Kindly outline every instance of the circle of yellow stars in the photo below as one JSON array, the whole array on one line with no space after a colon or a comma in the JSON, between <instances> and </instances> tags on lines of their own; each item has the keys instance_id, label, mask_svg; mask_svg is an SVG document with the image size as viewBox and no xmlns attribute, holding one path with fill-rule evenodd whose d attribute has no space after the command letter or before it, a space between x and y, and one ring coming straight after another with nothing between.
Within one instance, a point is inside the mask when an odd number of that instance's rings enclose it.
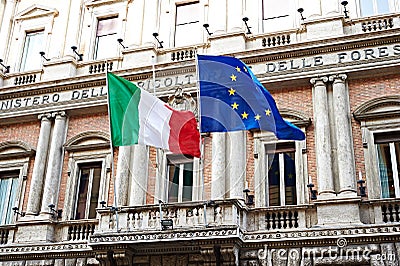
<instances>
[{"instance_id":1,"label":"circle of yellow stars","mask_svg":"<svg viewBox=\"0 0 400 266\"><path fill-rule=\"evenodd\" d=\"M230 96L231 96L235 95L236 91L235 89L231 87L228 91L229 95ZM239 104L235 102L231 105L231 106L233 110L238 110ZM242 119L248 119L249 114L244 111L241 115ZM265 115L269 117L269 115L270 117L272 112L269 108L265 110ZM237 76L233 74L230 77L231 81L237 81ZM255 120L258 121L261 119L261 115L257 114L254 117ZM237 72L241 72L241 68L238 66L235 67L235 68ZM246 72L248 72L247 68L244 66L243 65L243 70Z\"/></svg>"}]
</instances>

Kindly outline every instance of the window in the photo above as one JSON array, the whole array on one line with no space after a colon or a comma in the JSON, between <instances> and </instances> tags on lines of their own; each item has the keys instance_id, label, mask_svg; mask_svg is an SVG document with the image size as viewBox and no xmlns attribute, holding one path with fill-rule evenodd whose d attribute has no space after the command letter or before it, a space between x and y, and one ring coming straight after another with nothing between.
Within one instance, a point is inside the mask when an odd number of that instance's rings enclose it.
<instances>
[{"instance_id":1,"label":"window","mask_svg":"<svg viewBox=\"0 0 400 266\"><path fill-rule=\"evenodd\" d=\"M117 17L113 17L109 18L98 19L95 46L93 59L102 59L112 57L116 55L117 46L116 48L117 40L117 24L118 22Z\"/></svg>"},{"instance_id":2,"label":"window","mask_svg":"<svg viewBox=\"0 0 400 266\"><path fill-rule=\"evenodd\" d=\"M196 3L191 3L183 5L176 5L176 13L175 36L175 46L184 46L201 42L201 37L202 35L200 29L200 6L199 2L194 2Z\"/></svg>"},{"instance_id":3,"label":"window","mask_svg":"<svg viewBox=\"0 0 400 266\"><path fill-rule=\"evenodd\" d=\"M39 53L41 51L43 51L44 45L44 31L36 31L34 32L30 32L26 33L24 45L22 58L20 67L20 71L27 71L35 69L39 69L41 65L41 57Z\"/></svg>"},{"instance_id":4,"label":"window","mask_svg":"<svg viewBox=\"0 0 400 266\"><path fill-rule=\"evenodd\" d=\"M368 16L376 15L381 14L385 14L390 12L389 5L389 0L360 0L361 16L365 17Z\"/></svg>"},{"instance_id":5,"label":"window","mask_svg":"<svg viewBox=\"0 0 400 266\"><path fill-rule=\"evenodd\" d=\"M1 224L8 224L12 223L13 219L13 212L12 208L16 206L16 199L18 186L19 174L19 170L13 171L0 172L0 203L1 201L0 208L0 220Z\"/></svg>"},{"instance_id":6,"label":"window","mask_svg":"<svg viewBox=\"0 0 400 266\"><path fill-rule=\"evenodd\" d=\"M400 197L399 175L400 163L399 164L400 156L400 132L393 132L389 133L385 133L375 134L375 141L377 152L378 160L378 164L379 174L381 186L381 192L382 198L396 198Z\"/></svg>"},{"instance_id":7,"label":"window","mask_svg":"<svg viewBox=\"0 0 400 266\"><path fill-rule=\"evenodd\" d=\"M193 181L194 177L193 164L193 159L186 158L182 155L171 155L167 157L168 163L168 197L168 202L176 202L193 201Z\"/></svg>"},{"instance_id":8,"label":"window","mask_svg":"<svg viewBox=\"0 0 400 266\"><path fill-rule=\"evenodd\" d=\"M290 0L280 0L278 6L275 0L263 0L262 4L263 30L265 32L270 32L282 30L289 29L293 27L293 20L288 10L289 10L294 6Z\"/></svg>"},{"instance_id":9,"label":"window","mask_svg":"<svg viewBox=\"0 0 400 266\"><path fill-rule=\"evenodd\" d=\"M296 178L295 155L295 148L294 143L279 143L275 148L274 145L267 145L266 149L267 153L268 179L266 183L267 189L266 187L267 194L268 206L276 206L295 205L297 204L296 187Z\"/></svg>"},{"instance_id":10,"label":"window","mask_svg":"<svg viewBox=\"0 0 400 266\"><path fill-rule=\"evenodd\" d=\"M96 209L98 206L100 185L102 166L101 162L96 163L84 164L79 165L79 179L77 196L75 216L75 219L91 219L96 218Z\"/></svg>"}]
</instances>

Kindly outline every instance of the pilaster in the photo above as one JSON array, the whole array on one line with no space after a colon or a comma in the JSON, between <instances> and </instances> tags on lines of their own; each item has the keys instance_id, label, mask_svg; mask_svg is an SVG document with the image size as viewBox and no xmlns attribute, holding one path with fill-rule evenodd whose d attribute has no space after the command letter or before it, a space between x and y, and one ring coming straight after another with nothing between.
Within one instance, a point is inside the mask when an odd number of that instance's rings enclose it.
<instances>
[{"instance_id":1,"label":"pilaster","mask_svg":"<svg viewBox=\"0 0 400 266\"><path fill-rule=\"evenodd\" d=\"M310 81L313 86L313 97L314 113L315 135L316 165L317 170L318 190L320 198L328 198L335 197L332 169L331 152L331 142L328 109L327 91L326 82L328 81L328 77L324 76L325 77L313 78Z\"/></svg>"}]
</instances>

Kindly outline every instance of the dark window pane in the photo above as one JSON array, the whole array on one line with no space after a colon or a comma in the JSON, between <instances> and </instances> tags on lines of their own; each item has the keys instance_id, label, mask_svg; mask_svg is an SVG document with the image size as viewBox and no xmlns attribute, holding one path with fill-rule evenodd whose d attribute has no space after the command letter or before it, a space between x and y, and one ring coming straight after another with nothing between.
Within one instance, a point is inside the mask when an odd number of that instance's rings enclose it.
<instances>
[{"instance_id":1,"label":"dark window pane","mask_svg":"<svg viewBox=\"0 0 400 266\"><path fill-rule=\"evenodd\" d=\"M284 176L285 174L285 204L288 205L293 205L297 204L296 189L296 181L295 160L295 153L291 152L293 153L284 153L284 160L285 168L284 166L285 171Z\"/></svg>"},{"instance_id":2,"label":"dark window pane","mask_svg":"<svg viewBox=\"0 0 400 266\"><path fill-rule=\"evenodd\" d=\"M99 194L101 175L101 165L96 167L93 170L93 179L91 193L90 202L89 217L87 218L93 219L91 218L96 218L96 209L98 205Z\"/></svg>"},{"instance_id":3,"label":"dark window pane","mask_svg":"<svg viewBox=\"0 0 400 266\"><path fill-rule=\"evenodd\" d=\"M169 185L168 198L168 202L178 202L179 182L179 174L180 170L179 165L170 164L169 167Z\"/></svg>"},{"instance_id":4,"label":"dark window pane","mask_svg":"<svg viewBox=\"0 0 400 266\"><path fill-rule=\"evenodd\" d=\"M92 163L90 164L86 164L80 165L80 171L79 184L77 196L76 210L75 215L75 219L91 219L96 217L96 209L98 204L99 194L101 175L102 163Z\"/></svg>"},{"instance_id":5,"label":"dark window pane","mask_svg":"<svg viewBox=\"0 0 400 266\"><path fill-rule=\"evenodd\" d=\"M75 220L76 219L84 219L85 217L86 206L87 196L89 181L90 169L81 169L81 170L78 195Z\"/></svg>"},{"instance_id":6,"label":"dark window pane","mask_svg":"<svg viewBox=\"0 0 400 266\"><path fill-rule=\"evenodd\" d=\"M268 174L268 184L269 206L280 206L280 180L279 159L279 154L268 154L268 161L272 161L272 163L269 169Z\"/></svg>"},{"instance_id":7,"label":"dark window pane","mask_svg":"<svg viewBox=\"0 0 400 266\"><path fill-rule=\"evenodd\" d=\"M193 180L193 164L191 163L186 163L185 165L184 163L183 180L183 188L182 201L190 201L192 200Z\"/></svg>"}]
</instances>

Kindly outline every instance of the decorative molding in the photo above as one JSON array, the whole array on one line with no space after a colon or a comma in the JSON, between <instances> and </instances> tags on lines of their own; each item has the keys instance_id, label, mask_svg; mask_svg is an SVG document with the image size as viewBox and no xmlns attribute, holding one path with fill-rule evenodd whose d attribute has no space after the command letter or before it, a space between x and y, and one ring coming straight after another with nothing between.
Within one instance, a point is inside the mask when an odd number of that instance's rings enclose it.
<instances>
[{"instance_id":1,"label":"decorative molding","mask_svg":"<svg viewBox=\"0 0 400 266\"><path fill-rule=\"evenodd\" d=\"M309 117L304 113L300 111L286 108L280 108L279 111L282 117L291 121L291 123L295 124L296 126L303 127L308 127L311 123L311 118Z\"/></svg>"},{"instance_id":2,"label":"decorative molding","mask_svg":"<svg viewBox=\"0 0 400 266\"><path fill-rule=\"evenodd\" d=\"M87 131L79 134L73 137L66 141L64 145L67 151L71 151L84 150L92 149L109 148L109 145L110 137L108 133L100 131ZM96 142L95 144L82 144L83 142L88 141L88 140Z\"/></svg>"},{"instance_id":3,"label":"decorative molding","mask_svg":"<svg viewBox=\"0 0 400 266\"><path fill-rule=\"evenodd\" d=\"M391 95L389 96L385 96L373 99L363 103L354 110L353 114L354 118L359 121L379 119L391 117L400 117L400 95ZM386 108L391 107L393 108Z\"/></svg>"},{"instance_id":4,"label":"decorative molding","mask_svg":"<svg viewBox=\"0 0 400 266\"><path fill-rule=\"evenodd\" d=\"M53 17L57 16L59 12L56 9L40 5L35 4L17 14L15 18L17 21L20 20L26 20L40 17L49 16L53 16Z\"/></svg>"},{"instance_id":5,"label":"decorative molding","mask_svg":"<svg viewBox=\"0 0 400 266\"><path fill-rule=\"evenodd\" d=\"M35 149L28 144L22 141L6 141L0 143L0 159L7 159L19 157L19 158L26 157L30 157L34 155L35 153ZM16 150L14 151L9 153L5 152L8 150Z\"/></svg>"},{"instance_id":6,"label":"decorative molding","mask_svg":"<svg viewBox=\"0 0 400 266\"><path fill-rule=\"evenodd\" d=\"M143 243L166 241L177 241L199 239L209 239L214 237L217 238L230 238L234 237L238 238L239 236L238 230L237 226L218 226L218 227L203 229L188 229L180 231L175 230L171 231L141 232L134 233L132 232L120 233L116 234L111 232L102 234L96 233L91 237L89 245L93 245L118 242Z\"/></svg>"}]
</instances>

